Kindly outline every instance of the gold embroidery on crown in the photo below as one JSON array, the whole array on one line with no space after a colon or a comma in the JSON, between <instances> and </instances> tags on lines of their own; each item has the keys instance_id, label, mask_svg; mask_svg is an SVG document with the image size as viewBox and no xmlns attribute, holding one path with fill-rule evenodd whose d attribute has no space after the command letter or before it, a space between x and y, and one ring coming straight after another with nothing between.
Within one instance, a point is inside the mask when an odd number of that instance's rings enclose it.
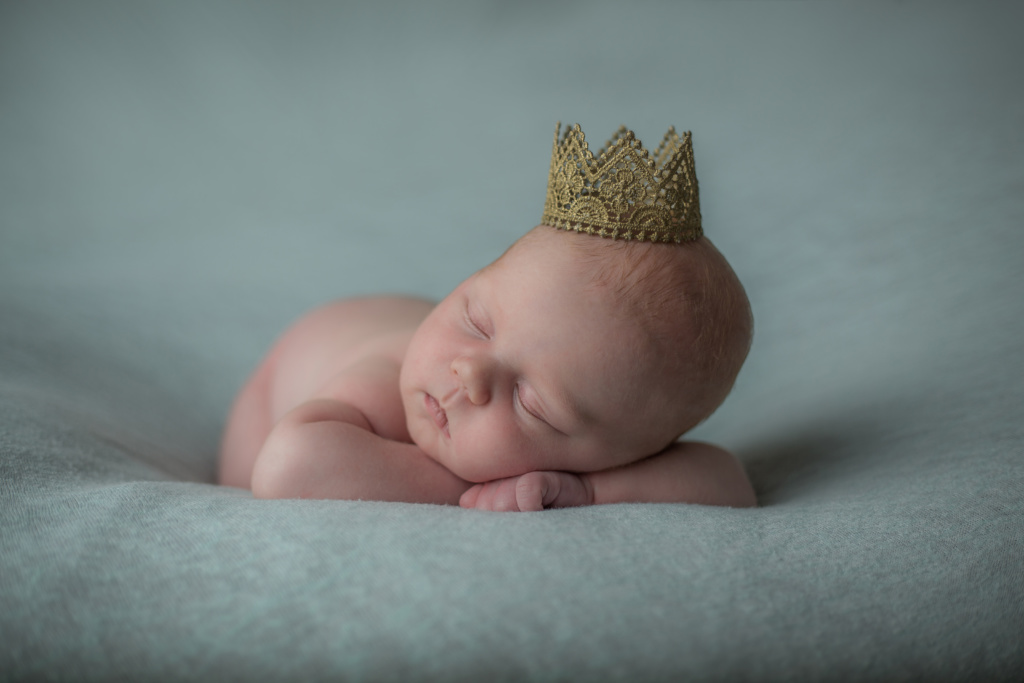
<instances>
[{"instance_id":1,"label":"gold embroidery on crown","mask_svg":"<svg viewBox=\"0 0 1024 683\"><path fill-rule=\"evenodd\" d=\"M703 234L699 204L699 196L690 131L678 135L672 126L652 157L632 132L621 126L594 159L579 125L568 127L559 141L560 121L556 127L542 224L615 239L678 243L696 240Z\"/></svg>"}]
</instances>

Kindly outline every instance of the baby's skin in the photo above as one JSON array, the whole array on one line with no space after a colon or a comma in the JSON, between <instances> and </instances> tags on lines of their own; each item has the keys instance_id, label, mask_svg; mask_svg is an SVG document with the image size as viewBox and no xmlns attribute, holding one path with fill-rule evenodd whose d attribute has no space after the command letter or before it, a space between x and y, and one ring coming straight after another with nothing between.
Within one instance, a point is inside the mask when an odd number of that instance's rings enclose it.
<instances>
[{"instance_id":1,"label":"baby's skin","mask_svg":"<svg viewBox=\"0 0 1024 683\"><path fill-rule=\"evenodd\" d=\"M656 347L604 289L586 286L590 264L574 255L571 241L603 239L539 226L494 263L469 277L437 305L415 298L388 297L339 300L304 316L283 335L240 392L229 417L221 450L220 483L250 489L257 498L320 498L450 504L477 509L534 511L546 508L625 502L682 502L743 507L757 504L743 467L729 452L708 443L679 441L678 378L666 373Z\"/></svg>"}]
</instances>

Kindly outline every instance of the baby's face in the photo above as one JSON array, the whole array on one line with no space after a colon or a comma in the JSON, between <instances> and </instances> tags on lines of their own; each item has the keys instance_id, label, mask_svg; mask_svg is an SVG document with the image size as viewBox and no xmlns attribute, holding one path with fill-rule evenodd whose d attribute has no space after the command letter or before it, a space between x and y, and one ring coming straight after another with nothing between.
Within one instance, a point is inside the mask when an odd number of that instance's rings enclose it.
<instances>
[{"instance_id":1,"label":"baby's face","mask_svg":"<svg viewBox=\"0 0 1024 683\"><path fill-rule=\"evenodd\" d=\"M400 385L409 431L417 446L458 476L469 481L482 482L538 470L596 471L628 463L655 453L672 440L670 406L661 388L667 380L657 372L650 345L601 290L587 287L586 265L575 262L567 234L549 228L515 247L495 263L465 280L433 310L414 335L403 363Z\"/></svg>"}]
</instances>

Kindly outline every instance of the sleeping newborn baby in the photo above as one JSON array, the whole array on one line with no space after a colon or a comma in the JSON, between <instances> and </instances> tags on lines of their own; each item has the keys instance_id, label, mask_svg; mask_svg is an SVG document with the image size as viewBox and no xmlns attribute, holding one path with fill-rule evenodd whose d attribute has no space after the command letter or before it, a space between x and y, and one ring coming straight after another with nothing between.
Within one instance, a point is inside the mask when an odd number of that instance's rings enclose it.
<instances>
[{"instance_id":1,"label":"sleeping newborn baby","mask_svg":"<svg viewBox=\"0 0 1024 683\"><path fill-rule=\"evenodd\" d=\"M527 510L619 502L686 502L740 507L757 503L740 463L721 447L677 439L713 412L729 393L751 343L752 319L743 287L724 258L702 234L689 134L681 138L671 129L652 161L630 132L621 129L598 161L590 154L578 126L556 139L543 221L491 264L469 277L437 305L413 298L367 298L338 301L307 314L284 334L242 390L231 411L222 444L220 482L250 489L259 498L341 498L451 504L490 510Z\"/></svg>"}]
</instances>

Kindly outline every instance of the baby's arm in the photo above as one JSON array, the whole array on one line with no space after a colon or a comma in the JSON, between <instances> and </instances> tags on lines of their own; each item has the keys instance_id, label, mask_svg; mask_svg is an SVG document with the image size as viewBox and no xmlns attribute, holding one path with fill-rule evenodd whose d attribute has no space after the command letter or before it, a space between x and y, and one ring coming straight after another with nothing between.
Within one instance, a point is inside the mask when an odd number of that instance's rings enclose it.
<instances>
[{"instance_id":1,"label":"baby's arm","mask_svg":"<svg viewBox=\"0 0 1024 683\"><path fill-rule=\"evenodd\" d=\"M742 466L733 455L721 448L701 442L676 442L660 453L629 465L591 473L533 472L472 487L461 497L460 504L464 507L494 510L539 510L543 508L629 502L693 503L737 507L756 506L756 497Z\"/></svg>"},{"instance_id":2,"label":"baby's arm","mask_svg":"<svg viewBox=\"0 0 1024 683\"><path fill-rule=\"evenodd\" d=\"M626 466L587 474L593 488L595 504L627 502L663 502L690 503L736 507L754 507L757 503L753 488L741 464L731 453L717 446L701 442L675 442L667 449L656 455Z\"/></svg>"},{"instance_id":3,"label":"baby's arm","mask_svg":"<svg viewBox=\"0 0 1024 683\"><path fill-rule=\"evenodd\" d=\"M251 487L256 498L319 498L457 504L462 493L470 486L420 450L416 445L379 436L373 426L373 417L381 424L387 421L374 406L388 390L378 388L382 379L390 386L393 378L381 376L380 368L355 368L337 379L310 400L293 409L276 423L258 455L253 471ZM371 409L369 416L356 404L362 404Z\"/></svg>"}]
</instances>

